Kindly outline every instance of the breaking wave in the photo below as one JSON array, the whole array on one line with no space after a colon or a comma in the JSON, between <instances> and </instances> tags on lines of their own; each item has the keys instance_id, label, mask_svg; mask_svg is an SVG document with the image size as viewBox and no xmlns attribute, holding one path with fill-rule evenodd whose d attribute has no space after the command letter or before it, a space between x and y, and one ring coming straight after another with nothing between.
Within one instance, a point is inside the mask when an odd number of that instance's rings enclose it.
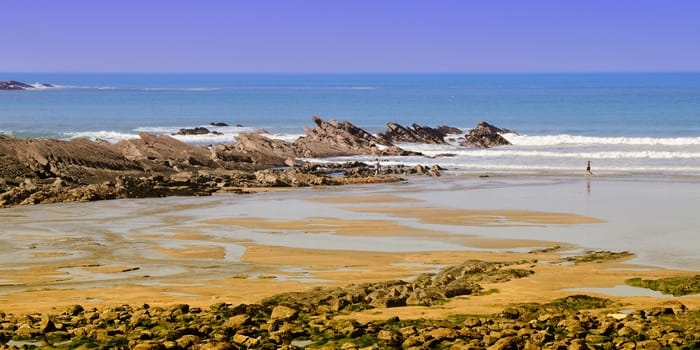
<instances>
[{"instance_id":1,"label":"breaking wave","mask_svg":"<svg viewBox=\"0 0 700 350\"><path fill-rule=\"evenodd\" d=\"M113 131L106 131L92 131L74 132L70 132L64 133L67 139L87 138L93 140L104 140L113 143L124 140L139 138L139 135L137 134L122 133Z\"/></svg>"},{"instance_id":2,"label":"breaking wave","mask_svg":"<svg viewBox=\"0 0 700 350\"><path fill-rule=\"evenodd\" d=\"M654 146L658 145L671 146L700 145L700 137L657 138L647 137L598 137L570 135L565 134L557 135L534 136L510 134L504 134L505 135L501 135L514 145L521 146L545 146L568 145L647 145Z\"/></svg>"}]
</instances>

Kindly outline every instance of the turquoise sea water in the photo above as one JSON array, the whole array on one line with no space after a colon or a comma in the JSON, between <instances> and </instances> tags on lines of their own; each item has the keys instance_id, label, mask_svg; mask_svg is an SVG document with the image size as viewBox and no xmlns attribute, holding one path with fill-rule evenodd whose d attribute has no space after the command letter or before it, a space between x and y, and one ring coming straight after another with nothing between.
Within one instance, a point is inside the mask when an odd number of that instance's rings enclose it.
<instances>
[{"instance_id":1,"label":"turquoise sea water","mask_svg":"<svg viewBox=\"0 0 700 350\"><path fill-rule=\"evenodd\" d=\"M700 175L700 73L556 74L203 74L115 74L3 73L0 80L12 79L27 82L56 84L56 88L0 92L0 133L20 137L48 137L66 139L78 137L101 138L114 142L146 132L171 134L182 128L206 125L211 122L226 122L233 127L215 129L225 134L220 136L181 137L182 141L204 144L233 141L238 133L266 128L271 137L291 140L303 134L302 125L312 126L311 115L317 115L325 119L347 120L372 132L381 132L389 120L403 124L448 125L462 128L465 132L482 120L521 133L508 137L515 146L490 150L473 150L455 146L404 145L431 155L452 153L458 156L435 161L427 159L386 159L382 161L411 164L435 162L454 170L484 172L577 173L586 160L591 160L598 172L621 174Z\"/></svg>"}]
</instances>

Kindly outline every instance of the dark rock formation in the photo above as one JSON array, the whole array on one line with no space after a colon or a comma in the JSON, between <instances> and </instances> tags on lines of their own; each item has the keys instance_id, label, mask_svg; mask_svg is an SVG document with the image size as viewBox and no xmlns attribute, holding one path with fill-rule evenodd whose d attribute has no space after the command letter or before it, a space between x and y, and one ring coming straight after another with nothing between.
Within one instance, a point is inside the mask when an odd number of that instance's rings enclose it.
<instances>
[{"instance_id":1,"label":"dark rock formation","mask_svg":"<svg viewBox=\"0 0 700 350\"><path fill-rule=\"evenodd\" d=\"M210 122L209 124L210 126L223 127L227 127L230 126L226 123L222 122Z\"/></svg>"},{"instance_id":2,"label":"dark rock formation","mask_svg":"<svg viewBox=\"0 0 700 350\"><path fill-rule=\"evenodd\" d=\"M512 133L512 131L507 129L502 129L482 121L465 136L466 140L460 143L461 146L487 148L497 146L512 145L509 141L504 138L501 134L508 133Z\"/></svg>"},{"instance_id":3,"label":"dark rock formation","mask_svg":"<svg viewBox=\"0 0 700 350\"><path fill-rule=\"evenodd\" d=\"M12 80L7 80L9 81L4 81L0 82L0 90L22 90L33 89L36 87L35 86L21 82ZM46 87L53 87L53 85L49 84L40 84L41 86Z\"/></svg>"},{"instance_id":4,"label":"dark rock formation","mask_svg":"<svg viewBox=\"0 0 700 350\"><path fill-rule=\"evenodd\" d=\"M445 142L444 137L447 135L435 129L427 126L421 126L414 123L411 129L395 123L389 122L387 124L388 130L378 135L379 139L388 144L395 142L422 143L433 144L444 144Z\"/></svg>"},{"instance_id":5,"label":"dark rock formation","mask_svg":"<svg viewBox=\"0 0 700 350\"><path fill-rule=\"evenodd\" d=\"M208 134L212 131L204 127L196 127L194 128L184 128L179 130L176 134L177 135L201 135Z\"/></svg>"},{"instance_id":6,"label":"dark rock formation","mask_svg":"<svg viewBox=\"0 0 700 350\"><path fill-rule=\"evenodd\" d=\"M453 134L454 135L458 135L463 133L463 132L460 128L450 126L440 125L435 128L436 130L442 134L447 135Z\"/></svg>"}]
</instances>

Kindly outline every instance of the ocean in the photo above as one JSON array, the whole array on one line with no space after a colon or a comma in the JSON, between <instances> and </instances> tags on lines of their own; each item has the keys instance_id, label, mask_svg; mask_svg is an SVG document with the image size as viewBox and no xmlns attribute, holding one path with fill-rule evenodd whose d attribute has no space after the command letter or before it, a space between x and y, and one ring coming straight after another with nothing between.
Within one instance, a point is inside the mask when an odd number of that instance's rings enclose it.
<instances>
[{"instance_id":1,"label":"ocean","mask_svg":"<svg viewBox=\"0 0 700 350\"><path fill-rule=\"evenodd\" d=\"M239 133L265 129L270 137L292 141L303 134L302 126L313 126L311 116L350 122L373 133L384 131L386 123L456 126L466 132L482 120L519 133L506 135L514 145L490 149L461 148L455 142L445 145L400 144L405 148L422 152L429 157L390 157L381 159L383 164L438 164L449 171L468 173L580 175L585 171L586 161L591 161L594 174L601 176L673 176L697 178L700 174L700 73L500 74L146 74L0 73L0 80L12 79L29 83L49 83L57 86L24 91L0 91L0 133L11 136L68 139L83 137L113 141L137 137L140 132L172 134L183 128L205 126L224 135L175 136L188 143L205 144L232 142ZM326 161L358 160L370 161L369 156L321 160ZM209 127L210 122L226 122L230 127Z\"/></svg>"}]
</instances>

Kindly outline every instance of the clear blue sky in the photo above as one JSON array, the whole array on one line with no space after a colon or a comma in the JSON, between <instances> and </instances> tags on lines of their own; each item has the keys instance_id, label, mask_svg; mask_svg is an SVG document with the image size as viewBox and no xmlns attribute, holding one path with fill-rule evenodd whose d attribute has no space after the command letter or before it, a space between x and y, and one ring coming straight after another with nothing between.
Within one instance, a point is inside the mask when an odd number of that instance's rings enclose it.
<instances>
[{"instance_id":1,"label":"clear blue sky","mask_svg":"<svg viewBox=\"0 0 700 350\"><path fill-rule=\"evenodd\" d=\"M0 5L0 71L9 72L350 72L490 72L597 71L700 71L700 0L694 0L382 0L239 0L1 0Z\"/></svg>"}]
</instances>

